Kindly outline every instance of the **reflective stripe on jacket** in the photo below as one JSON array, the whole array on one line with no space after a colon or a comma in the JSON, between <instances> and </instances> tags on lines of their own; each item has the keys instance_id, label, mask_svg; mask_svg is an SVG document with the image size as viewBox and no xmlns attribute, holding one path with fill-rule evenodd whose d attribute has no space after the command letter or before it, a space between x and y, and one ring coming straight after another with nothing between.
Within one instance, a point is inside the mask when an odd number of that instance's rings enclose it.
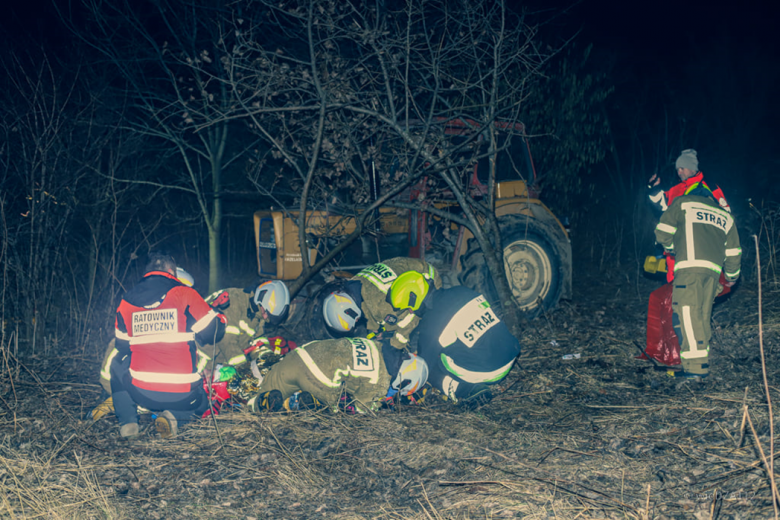
<instances>
[{"instance_id":1,"label":"reflective stripe on jacket","mask_svg":"<svg viewBox=\"0 0 780 520\"><path fill-rule=\"evenodd\" d=\"M125 295L116 313L116 347L119 352L131 352L130 373L133 385L143 389L162 392L185 393L191 391L191 384L199 379L197 360L196 340L202 344L218 342L224 333L224 325L216 313L195 290L182 284L173 276L164 272L147 273L140 283Z\"/></svg>"},{"instance_id":2,"label":"reflective stripe on jacket","mask_svg":"<svg viewBox=\"0 0 780 520\"><path fill-rule=\"evenodd\" d=\"M396 278L405 272L414 271L420 272L437 289L442 288L442 281L438 272L432 265L425 261L417 258L395 257L368 267L359 272L352 280L361 281L361 309L366 319L367 329L372 332L384 330L391 334L391 345L397 349L401 349L407 346L411 334L419 322L419 318L410 310L397 311L385 300L390 287Z\"/></svg>"},{"instance_id":3,"label":"reflective stripe on jacket","mask_svg":"<svg viewBox=\"0 0 780 520\"><path fill-rule=\"evenodd\" d=\"M710 198L696 195L684 195L677 198L662 216L655 232L658 243L662 244L667 252L673 252L675 256L675 272L685 269L707 269L719 274L725 265L725 277L732 282L739 277L741 258L741 250L736 226L731 215L716 205L715 201Z\"/></svg>"}]
</instances>

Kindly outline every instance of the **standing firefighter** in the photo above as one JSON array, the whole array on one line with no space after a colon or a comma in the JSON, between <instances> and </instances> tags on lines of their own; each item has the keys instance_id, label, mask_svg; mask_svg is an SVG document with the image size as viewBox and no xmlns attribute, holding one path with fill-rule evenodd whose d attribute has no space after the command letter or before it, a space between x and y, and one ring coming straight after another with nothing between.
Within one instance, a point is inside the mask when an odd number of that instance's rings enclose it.
<instances>
[{"instance_id":1,"label":"standing firefighter","mask_svg":"<svg viewBox=\"0 0 780 520\"><path fill-rule=\"evenodd\" d=\"M727 288L733 286L740 274L741 250L737 230L733 219L729 213L721 208L711 190L701 182L689 188L685 195L677 197L661 217L655 231L657 242L662 245L667 253L675 255L673 291L673 325L681 346L680 356L684 375L688 377L705 378L709 373L709 354L711 334L710 322L713 302L718 293L720 276L723 272Z\"/></svg>"},{"instance_id":2,"label":"standing firefighter","mask_svg":"<svg viewBox=\"0 0 780 520\"><path fill-rule=\"evenodd\" d=\"M425 361L414 355L364 338L344 338L310 342L294 350L272 367L261 383L258 395L248 403L253 410L280 411L307 407L321 403L336 411L341 403L345 403L357 413L377 410L390 389L396 390L402 395L410 395L421 388L426 382L428 371Z\"/></svg>"},{"instance_id":3,"label":"standing firefighter","mask_svg":"<svg viewBox=\"0 0 780 520\"><path fill-rule=\"evenodd\" d=\"M484 296L464 286L458 286L447 289L437 289L418 273L410 272L397 277L390 290L389 299L395 309L406 309L421 316L418 328L419 334L417 352L428 363L430 372L429 383L454 402L462 400L466 403L487 403L491 397L489 386L500 382L508 375L521 349L519 342L494 312Z\"/></svg>"},{"instance_id":4,"label":"standing firefighter","mask_svg":"<svg viewBox=\"0 0 780 520\"><path fill-rule=\"evenodd\" d=\"M355 316L357 310L365 317L367 329L375 334L390 334L390 344L397 349L408 347L410 335L420 321L413 311L405 309L394 309L387 299L388 291L393 282L402 274L408 272L416 272L434 285L437 289L442 287L441 277L432 265L420 259L401 257L395 257L368 267L359 272L355 277L345 283L340 290L326 297L323 303L323 312L325 321L330 328L341 333L352 330L360 316Z\"/></svg>"},{"instance_id":5,"label":"standing firefighter","mask_svg":"<svg viewBox=\"0 0 780 520\"><path fill-rule=\"evenodd\" d=\"M210 406L198 369L196 342L204 345L218 342L224 334L225 318L210 307L194 289L183 284L175 277L176 265L169 255L152 253L143 279L124 296L116 312L116 348L118 353L111 365L111 386L113 402L123 438L133 438L139 434L137 405L157 413L155 424L160 435L165 438L176 436L178 426L204 413Z\"/></svg>"},{"instance_id":6,"label":"standing firefighter","mask_svg":"<svg viewBox=\"0 0 780 520\"><path fill-rule=\"evenodd\" d=\"M654 358L666 365L676 365L680 364L679 351L680 347L672 326L673 314L671 306L673 287L675 257L664 251L667 284L660 287L651 293L648 304L646 355ZM660 214L667 210L676 198L685 194L696 186L703 186L710 190L721 208L730 213L730 208L720 187L710 188L704 180L704 174L699 169L697 150L687 149L682 151L674 165L680 182L665 192L660 189L660 178L653 174L648 183L649 192L648 197L655 210ZM720 294L726 294L731 289L723 284ZM722 285L726 279L721 279Z\"/></svg>"}]
</instances>

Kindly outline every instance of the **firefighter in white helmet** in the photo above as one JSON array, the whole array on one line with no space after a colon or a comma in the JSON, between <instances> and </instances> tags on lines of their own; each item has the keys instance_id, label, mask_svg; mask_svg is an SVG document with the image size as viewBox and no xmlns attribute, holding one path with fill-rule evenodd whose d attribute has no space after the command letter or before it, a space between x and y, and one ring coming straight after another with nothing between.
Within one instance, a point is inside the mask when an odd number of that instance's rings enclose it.
<instances>
[{"instance_id":1,"label":"firefighter in white helmet","mask_svg":"<svg viewBox=\"0 0 780 520\"><path fill-rule=\"evenodd\" d=\"M422 388L428 378L428 367L424 360L420 357L365 338L342 338L312 342L297 348L272 367L261 383L258 396L249 401L250 408L256 411L274 411L298 409L322 405L336 411L343 409L352 410L358 413L377 410L391 389L403 396L409 396Z\"/></svg>"},{"instance_id":2,"label":"firefighter in white helmet","mask_svg":"<svg viewBox=\"0 0 780 520\"><path fill-rule=\"evenodd\" d=\"M442 287L442 280L437 270L426 261L414 258L396 257L370 266L362 270L356 276L344 283L334 297L323 302L323 313L326 324L334 331L340 333L354 329L355 324L361 317L365 318L367 330L379 339L388 340L392 346L398 349L408 348L410 336L419 321L414 312L404 309L393 308L387 301L388 289L398 277L407 272L417 272L437 289ZM354 320L349 310L360 310L360 315Z\"/></svg>"}]
</instances>

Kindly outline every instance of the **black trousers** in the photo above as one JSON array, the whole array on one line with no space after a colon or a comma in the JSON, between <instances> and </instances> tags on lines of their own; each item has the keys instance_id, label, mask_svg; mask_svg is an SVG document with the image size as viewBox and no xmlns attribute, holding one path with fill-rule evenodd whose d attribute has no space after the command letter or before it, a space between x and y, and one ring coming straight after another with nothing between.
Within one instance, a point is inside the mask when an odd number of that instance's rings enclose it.
<instances>
[{"instance_id":1,"label":"black trousers","mask_svg":"<svg viewBox=\"0 0 780 520\"><path fill-rule=\"evenodd\" d=\"M111 364L111 390L116 415L121 425L138 422L138 405L153 412L170 411L176 419L179 426L183 425L200 416L209 408L209 400L200 380L192 383L190 392L182 393L152 391L139 388L133 385L129 371L131 355L120 360L118 355Z\"/></svg>"}]
</instances>

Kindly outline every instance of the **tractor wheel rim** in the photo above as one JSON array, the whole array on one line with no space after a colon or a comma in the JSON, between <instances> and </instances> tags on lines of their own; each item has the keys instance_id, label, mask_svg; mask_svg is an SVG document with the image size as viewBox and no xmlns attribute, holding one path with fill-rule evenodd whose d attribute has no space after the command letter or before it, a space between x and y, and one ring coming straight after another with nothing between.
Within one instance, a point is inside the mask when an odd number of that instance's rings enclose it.
<instances>
[{"instance_id":1,"label":"tractor wheel rim","mask_svg":"<svg viewBox=\"0 0 780 520\"><path fill-rule=\"evenodd\" d=\"M504 251L505 269L506 275L515 300L521 310L527 310L536 307L548 294L551 286L552 270L550 259L542 247L537 242L526 240L518 240L507 246Z\"/></svg>"}]
</instances>

